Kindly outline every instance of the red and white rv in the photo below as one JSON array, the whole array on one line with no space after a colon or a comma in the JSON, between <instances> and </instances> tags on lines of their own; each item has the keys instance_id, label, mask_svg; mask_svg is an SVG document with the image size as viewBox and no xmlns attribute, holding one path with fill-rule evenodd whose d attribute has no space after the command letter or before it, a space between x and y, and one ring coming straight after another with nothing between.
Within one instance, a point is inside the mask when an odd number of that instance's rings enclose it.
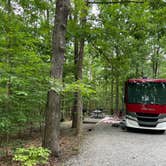
<instances>
[{"instance_id":1,"label":"red and white rv","mask_svg":"<svg viewBox=\"0 0 166 166\"><path fill-rule=\"evenodd\" d=\"M126 113L124 121L126 127L129 128L136 128L149 129L165 131L166 129L166 79L130 79L126 81L125 86L125 107Z\"/></svg>"}]
</instances>

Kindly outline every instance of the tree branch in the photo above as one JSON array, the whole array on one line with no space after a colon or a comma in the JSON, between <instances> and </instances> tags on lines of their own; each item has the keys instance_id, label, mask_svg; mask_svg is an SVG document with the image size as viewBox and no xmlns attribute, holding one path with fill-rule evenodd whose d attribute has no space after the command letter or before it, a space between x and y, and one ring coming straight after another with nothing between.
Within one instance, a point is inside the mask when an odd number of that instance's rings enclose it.
<instances>
[{"instance_id":1,"label":"tree branch","mask_svg":"<svg viewBox=\"0 0 166 166\"><path fill-rule=\"evenodd\" d=\"M93 1L89 1L86 3L91 4L114 4L121 3L119 4L126 3L144 3L144 1L135 1L129 0L131 1L126 1L112 2L105 2Z\"/></svg>"}]
</instances>

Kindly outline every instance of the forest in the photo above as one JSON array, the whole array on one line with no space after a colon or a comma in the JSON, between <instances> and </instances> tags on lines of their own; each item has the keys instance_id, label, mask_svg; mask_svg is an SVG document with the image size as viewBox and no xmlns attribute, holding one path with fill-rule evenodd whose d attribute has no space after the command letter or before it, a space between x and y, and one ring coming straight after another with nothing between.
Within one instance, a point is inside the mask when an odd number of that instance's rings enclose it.
<instances>
[{"instance_id":1,"label":"forest","mask_svg":"<svg viewBox=\"0 0 166 166\"><path fill-rule=\"evenodd\" d=\"M107 114L114 114L124 110L123 102L124 86L125 81L130 78L140 78L144 77L153 78L166 78L166 0L160 0L70 0L0 0L0 155L4 156L4 148L8 152L5 147L10 146L11 140L14 136L19 136L29 129L30 134L35 128L39 128L43 136L42 141L42 146L49 149L54 156L59 156L60 148L59 142L60 128L61 121L72 120L72 128L75 129L75 134L79 137L82 130L82 126L83 112L89 113L96 109L101 109Z\"/></svg>"}]
</instances>

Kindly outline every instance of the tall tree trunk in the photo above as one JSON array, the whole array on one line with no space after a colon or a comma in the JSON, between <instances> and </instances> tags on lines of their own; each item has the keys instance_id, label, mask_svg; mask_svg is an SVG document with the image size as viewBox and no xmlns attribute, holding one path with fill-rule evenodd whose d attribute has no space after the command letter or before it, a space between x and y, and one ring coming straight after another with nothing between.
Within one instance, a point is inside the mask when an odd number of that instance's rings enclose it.
<instances>
[{"instance_id":1,"label":"tall tree trunk","mask_svg":"<svg viewBox=\"0 0 166 166\"><path fill-rule=\"evenodd\" d=\"M82 71L83 65L84 47L85 43L84 39L84 35L83 38L81 35L79 42L76 38L75 41L75 55L74 59L75 63L75 80L78 81L82 80ZM83 103L82 102L82 96L80 91L76 91L74 97L75 97L74 101L73 118L72 127L76 128L76 135L78 135L79 136L81 132L82 116ZM84 10L81 12L85 14L82 19L81 17L80 24L80 25L83 29L86 23L86 15L87 11L85 10ZM76 16L75 18L77 19Z\"/></svg>"},{"instance_id":2,"label":"tall tree trunk","mask_svg":"<svg viewBox=\"0 0 166 166\"><path fill-rule=\"evenodd\" d=\"M76 128L77 126L77 106L76 108L77 102L77 92L75 92L74 95L74 101L72 111L72 128Z\"/></svg>"},{"instance_id":3,"label":"tall tree trunk","mask_svg":"<svg viewBox=\"0 0 166 166\"><path fill-rule=\"evenodd\" d=\"M136 64L135 69L135 73L136 77L139 77L139 66L140 65Z\"/></svg>"},{"instance_id":4,"label":"tall tree trunk","mask_svg":"<svg viewBox=\"0 0 166 166\"><path fill-rule=\"evenodd\" d=\"M78 70L77 65L78 61L77 63L79 55L78 41L79 40L75 39L74 46L74 61L75 69L74 73L75 77L75 81L79 80L78 79L78 77L77 70ZM74 100L72 112L72 128L76 128L77 126L77 92L75 92L74 95ZM77 19L77 16L75 16L75 21L79 21Z\"/></svg>"},{"instance_id":5,"label":"tall tree trunk","mask_svg":"<svg viewBox=\"0 0 166 166\"><path fill-rule=\"evenodd\" d=\"M114 102L114 80L112 76L111 83L111 107L110 114L113 114Z\"/></svg>"},{"instance_id":6,"label":"tall tree trunk","mask_svg":"<svg viewBox=\"0 0 166 166\"><path fill-rule=\"evenodd\" d=\"M11 103L11 97L12 91L11 87L12 87L11 77L12 69L12 63L11 61L12 53L11 51L8 51L6 55L7 72L7 76L6 89L6 95L7 97L5 103L5 110L7 114L10 114L11 109L12 111L11 105L12 101ZM12 33L12 30L10 26L9 26L5 29L7 33L6 39L7 43L7 49L10 50L12 47L12 39L11 35L8 35ZM7 0L6 3L6 7L8 14L8 19L10 23L11 20L12 8L11 4L11 0ZM5 133L6 141L5 139L7 145L9 142L9 132L6 131ZM6 157L8 154L8 150L6 147Z\"/></svg>"},{"instance_id":7,"label":"tall tree trunk","mask_svg":"<svg viewBox=\"0 0 166 166\"><path fill-rule=\"evenodd\" d=\"M116 112L114 113L118 114L119 110L119 77L116 77L116 102L115 106L116 110L115 109Z\"/></svg>"},{"instance_id":8,"label":"tall tree trunk","mask_svg":"<svg viewBox=\"0 0 166 166\"><path fill-rule=\"evenodd\" d=\"M80 91L77 92L77 97L76 101L77 100L76 104L77 114L77 119L76 134L79 135L80 135L81 131L82 119L82 108L83 110L82 96ZM84 39L81 39L80 44L79 55L78 57L76 67L77 65L77 76L78 78L76 79L81 80L82 80L82 73L83 63L84 47Z\"/></svg>"},{"instance_id":9,"label":"tall tree trunk","mask_svg":"<svg viewBox=\"0 0 166 166\"><path fill-rule=\"evenodd\" d=\"M159 32L157 32L158 28L159 28L157 24L157 27L156 31L157 39L156 37L157 41L158 42L154 43L153 47L154 47L152 60L152 64L153 78L157 78L157 77L159 73L159 54L160 48L159 43L160 41Z\"/></svg>"},{"instance_id":10,"label":"tall tree trunk","mask_svg":"<svg viewBox=\"0 0 166 166\"><path fill-rule=\"evenodd\" d=\"M76 134L79 135L81 130L82 116L82 98L81 93L82 92L78 91L76 92L75 92L74 96L74 100L73 113L72 111L73 116L72 127L75 128L76 128ZM75 62L75 80L78 81L82 80L82 73L83 63L84 47L84 39L82 39L79 44L79 48L78 49L78 44L76 41L75 46L75 60L74 58Z\"/></svg>"},{"instance_id":11,"label":"tall tree trunk","mask_svg":"<svg viewBox=\"0 0 166 166\"><path fill-rule=\"evenodd\" d=\"M120 75L119 70L117 67L116 71L116 75L118 76L115 77L116 83L116 91L115 106L115 114L117 114L118 116L119 110L119 73ZM118 46L114 47L116 48L116 55L118 61L120 57L119 54L120 56L120 51Z\"/></svg>"},{"instance_id":12,"label":"tall tree trunk","mask_svg":"<svg viewBox=\"0 0 166 166\"><path fill-rule=\"evenodd\" d=\"M53 37L52 45L53 51L51 61L51 70L50 75L51 73L51 78L55 81L61 81L62 83L62 78L64 59L65 48L66 40L65 42L66 29L68 13L69 12L70 0L57 0L56 3L56 11L54 24ZM43 146L51 150L53 156L59 156L60 154L59 136L60 130L60 95L56 90L50 89L48 93L47 102L46 114L45 121L45 127L43 139Z\"/></svg>"},{"instance_id":13,"label":"tall tree trunk","mask_svg":"<svg viewBox=\"0 0 166 166\"><path fill-rule=\"evenodd\" d=\"M10 110L10 104L11 88L11 68L12 64L11 63L11 59L12 53L9 51L6 56L6 63L8 67L8 76L6 86L6 94L7 98L6 102L7 100L6 105L6 111L9 112ZM9 16L8 18L10 22L11 18L10 14L12 13L11 0L9 0L7 1L7 5L6 7L8 12L8 16ZM10 49L12 48L12 44L11 42L12 40L10 35L6 35L8 36L6 37L7 45L7 49L11 50ZM11 32L11 30L10 25L6 30L8 34L12 33Z\"/></svg>"},{"instance_id":14,"label":"tall tree trunk","mask_svg":"<svg viewBox=\"0 0 166 166\"><path fill-rule=\"evenodd\" d=\"M154 48L154 55L152 59L153 69L152 67L153 71L153 78L157 78L158 73L159 59L159 49L161 48L158 47L156 48Z\"/></svg>"}]
</instances>

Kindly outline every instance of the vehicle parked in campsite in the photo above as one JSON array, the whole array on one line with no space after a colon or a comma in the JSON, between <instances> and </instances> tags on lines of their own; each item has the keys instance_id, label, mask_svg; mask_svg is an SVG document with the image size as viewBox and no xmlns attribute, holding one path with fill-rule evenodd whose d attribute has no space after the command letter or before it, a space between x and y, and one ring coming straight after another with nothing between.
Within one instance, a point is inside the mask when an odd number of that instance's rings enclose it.
<instances>
[{"instance_id":1,"label":"vehicle parked in campsite","mask_svg":"<svg viewBox=\"0 0 166 166\"><path fill-rule=\"evenodd\" d=\"M126 128L131 128L152 129L156 130L160 130L164 132L166 129L166 79L130 79L126 81L125 86L125 117L123 122Z\"/></svg>"}]
</instances>

